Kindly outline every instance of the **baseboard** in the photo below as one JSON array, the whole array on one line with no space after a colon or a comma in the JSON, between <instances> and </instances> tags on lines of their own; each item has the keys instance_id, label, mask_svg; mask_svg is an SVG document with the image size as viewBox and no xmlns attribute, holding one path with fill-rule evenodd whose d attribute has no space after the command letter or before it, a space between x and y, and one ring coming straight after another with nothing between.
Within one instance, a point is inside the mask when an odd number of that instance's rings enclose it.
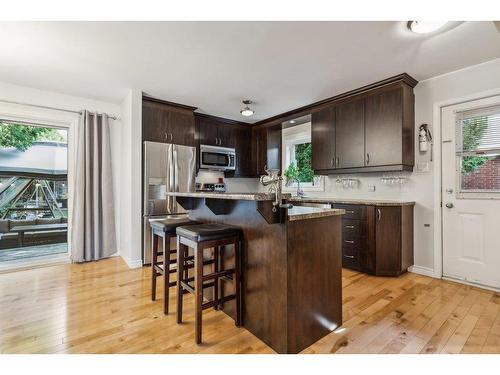
<instances>
[{"instance_id":1,"label":"baseboard","mask_svg":"<svg viewBox=\"0 0 500 375\"><path fill-rule=\"evenodd\" d=\"M442 277L441 276L436 274L433 269L426 267L419 266L415 265L408 267L408 271L414 273L430 277L439 279Z\"/></svg>"},{"instance_id":2,"label":"baseboard","mask_svg":"<svg viewBox=\"0 0 500 375\"><path fill-rule=\"evenodd\" d=\"M142 267L143 265L142 261L141 259L135 260L131 260L126 258L122 256L122 259L125 261L129 268L133 269Z\"/></svg>"}]
</instances>

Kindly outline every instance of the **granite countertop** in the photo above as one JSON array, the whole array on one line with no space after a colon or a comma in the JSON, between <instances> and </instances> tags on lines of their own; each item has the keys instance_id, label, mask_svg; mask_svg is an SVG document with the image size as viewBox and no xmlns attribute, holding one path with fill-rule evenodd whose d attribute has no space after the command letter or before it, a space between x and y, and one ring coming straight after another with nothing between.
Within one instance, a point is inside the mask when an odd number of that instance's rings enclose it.
<instances>
[{"instance_id":1,"label":"granite countertop","mask_svg":"<svg viewBox=\"0 0 500 375\"><path fill-rule=\"evenodd\" d=\"M411 201L387 200L358 199L335 198L333 197L308 197L302 198L296 197L292 197L286 200L290 202L319 203L325 203L348 204L373 205L384 206L396 206L411 205L415 205L415 202Z\"/></svg>"},{"instance_id":2,"label":"granite countertop","mask_svg":"<svg viewBox=\"0 0 500 375\"><path fill-rule=\"evenodd\" d=\"M167 192L166 195L169 196L187 197L198 198L204 198L236 200L264 201L274 200L276 195L267 193L259 192L243 193L233 192L229 193L217 192ZM283 199L291 199L291 193L283 193L282 196Z\"/></svg>"},{"instance_id":3,"label":"granite countertop","mask_svg":"<svg viewBox=\"0 0 500 375\"><path fill-rule=\"evenodd\" d=\"M322 217L335 216L345 214L345 210L341 209L320 208L312 207L299 206L295 206L287 211L289 221L312 219Z\"/></svg>"}]
</instances>

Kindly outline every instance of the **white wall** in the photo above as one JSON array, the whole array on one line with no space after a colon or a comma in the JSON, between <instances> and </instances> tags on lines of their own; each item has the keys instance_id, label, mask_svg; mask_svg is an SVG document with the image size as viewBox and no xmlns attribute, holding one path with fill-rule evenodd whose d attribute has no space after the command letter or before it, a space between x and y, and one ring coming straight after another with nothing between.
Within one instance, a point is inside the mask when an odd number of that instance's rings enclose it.
<instances>
[{"instance_id":1,"label":"white wall","mask_svg":"<svg viewBox=\"0 0 500 375\"><path fill-rule=\"evenodd\" d=\"M85 109L92 111L102 112L121 118L121 109L119 104L100 101L43 90L0 82L0 100L19 102L45 106L56 107L71 110L79 111ZM115 213L117 218L121 216L120 195L120 185L116 183L120 175L121 161L121 142L117 140L121 139L121 120L116 121L110 120L110 127L112 142L112 162L114 186L114 199ZM69 114L65 112L36 109L38 113L45 113L47 118L54 117L60 118L63 114L72 121L77 118L77 114ZM15 105L9 105L11 109L19 108L19 110L24 112L32 109L35 111L34 107ZM118 249L120 249L120 227L117 220L117 226L116 230L118 243Z\"/></svg>"},{"instance_id":2,"label":"white wall","mask_svg":"<svg viewBox=\"0 0 500 375\"><path fill-rule=\"evenodd\" d=\"M433 134L439 132L439 124L434 124L434 105L440 103L450 103L482 97L488 91L500 89L500 58L492 61L470 67L420 82L415 89L415 125L417 129L423 123L428 123ZM434 179L434 172L428 173L413 173L409 187L402 190L402 198L414 200L418 203L415 208L415 265L426 271L439 274L440 270L435 270L434 259L434 219L434 193L433 189ZM430 153L421 155L417 150L416 163L430 161ZM417 139L414 149L418 150ZM434 155L435 161L440 155ZM424 224L430 224L430 227L424 227ZM434 166L432 161L431 166L431 172Z\"/></svg>"},{"instance_id":3,"label":"white wall","mask_svg":"<svg viewBox=\"0 0 500 375\"><path fill-rule=\"evenodd\" d=\"M117 182L120 186L120 202L122 209L119 219L119 223L121 236L120 240L121 246L120 254L130 267L134 268L142 266L141 253L141 230L142 226L141 205L142 200L141 195L141 190L142 178L141 174L142 162L142 133L142 92L139 90L130 90L121 105L122 118L121 147L121 151L120 156L122 160L120 174Z\"/></svg>"}]
</instances>

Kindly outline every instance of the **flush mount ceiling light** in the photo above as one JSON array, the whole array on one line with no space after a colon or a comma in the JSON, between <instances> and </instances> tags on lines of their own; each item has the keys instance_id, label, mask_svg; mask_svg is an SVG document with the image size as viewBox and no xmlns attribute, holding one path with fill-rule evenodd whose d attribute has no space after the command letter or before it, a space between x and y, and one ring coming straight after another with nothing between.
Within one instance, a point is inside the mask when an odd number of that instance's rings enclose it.
<instances>
[{"instance_id":1,"label":"flush mount ceiling light","mask_svg":"<svg viewBox=\"0 0 500 375\"><path fill-rule=\"evenodd\" d=\"M413 32L418 34L422 34L431 33L441 28L449 22L447 21L409 21L407 25L408 28Z\"/></svg>"},{"instance_id":2,"label":"flush mount ceiling light","mask_svg":"<svg viewBox=\"0 0 500 375\"><path fill-rule=\"evenodd\" d=\"M240 114L247 117L253 115L254 113L254 111L248 106L253 102L249 100L243 100L242 102L245 106L240 112Z\"/></svg>"}]
</instances>

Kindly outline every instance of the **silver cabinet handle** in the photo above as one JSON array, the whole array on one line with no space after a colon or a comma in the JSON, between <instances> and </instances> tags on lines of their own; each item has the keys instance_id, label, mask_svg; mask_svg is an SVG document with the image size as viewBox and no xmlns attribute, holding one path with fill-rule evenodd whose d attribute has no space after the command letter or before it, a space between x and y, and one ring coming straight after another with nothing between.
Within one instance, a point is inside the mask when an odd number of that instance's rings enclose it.
<instances>
[{"instance_id":1,"label":"silver cabinet handle","mask_svg":"<svg viewBox=\"0 0 500 375\"><path fill-rule=\"evenodd\" d=\"M338 168L340 165L340 160L338 156L337 156L335 160L335 166Z\"/></svg>"},{"instance_id":2,"label":"silver cabinet handle","mask_svg":"<svg viewBox=\"0 0 500 375\"><path fill-rule=\"evenodd\" d=\"M453 203L449 202L445 204L446 207L450 209L454 207Z\"/></svg>"},{"instance_id":3,"label":"silver cabinet handle","mask_svg":"<svg viewBox=\"0 0 500 375\"><path fill-rule=\"evenodd\" d=\"M170 141L173 141L173 136L171 132L170 135Z\"/></svg>"},{"instance_id":4,"label":"silver cabinet handle","mask_svg":"<svg viewBox=\"0 0 500 375\"><path fill-rule=\"evenodd\" d=\"M368 165L370 162L370 155L368 152L366 155L366 164Z\"/></svg>"},{"instance_id":5,"label":"silver cabinet handle","mask_svg":"<svg viewBox=\"0 0 500 375\"><path fill-rule=\"evenodd\" d=\"M333 157L331 160L331 167L334 167L335 165L335 161Z\"/></svg>"},{"instance_id":6,"label":"silver cabinet handle","mask_svg":"<svg viewBox=\"0 0 500 375\"><path fill-rule=\"evenodd\" d=\"M168 143L169 138L169 134L167 133L165 133L165 138Z\"/></svg>"},{"instance_id":7,"label":"silver cabinet handle","mask_svg":"<svg viewBox=\"0 0 500 375\"><path fill-rule=\"evenodd\" d=\"M354 214L354 211L352 210L346 210L346 213L350 214Z\"/></svg>"},{"instance_id":8,"label":"silver cabinet handle","mask_svg":"<svg viewBox=\"0 0 500 375\"><path fill-rule=\"evenodd\" d=\"M352 244L354 244L354 241L352 240L344 240L344 242Z\"/></svg>"},{"instance_id":9,"label":"silver cabinet handle","mask_svg":"<svg viewBox=\"0 0 500 375\"><path fill-rule=\"evenodd\" d=\"M377 209L377 220L380 221L381 217L381 210L379 209Z\"/></svg>"},{"instance_id":10,"label":"silver cabinet handle","mask_svg":"<svg viewBox=\"0 0 500 375\"><path fill-rule=\"evenodd\" d=\"M344 255L344 257L352 259L354 259L354 256Z\"/></svg>"},{"instance_id":11,"label":"silver cabinet handle","mask_svg":"<svg viewBox=\"0 0 500 375\"><path fill-rule=\"evenodd\" d=\"M346 225L345 228L352 229L354 229L354 226L352 225Z\"/></svg>"}]
</instances>

